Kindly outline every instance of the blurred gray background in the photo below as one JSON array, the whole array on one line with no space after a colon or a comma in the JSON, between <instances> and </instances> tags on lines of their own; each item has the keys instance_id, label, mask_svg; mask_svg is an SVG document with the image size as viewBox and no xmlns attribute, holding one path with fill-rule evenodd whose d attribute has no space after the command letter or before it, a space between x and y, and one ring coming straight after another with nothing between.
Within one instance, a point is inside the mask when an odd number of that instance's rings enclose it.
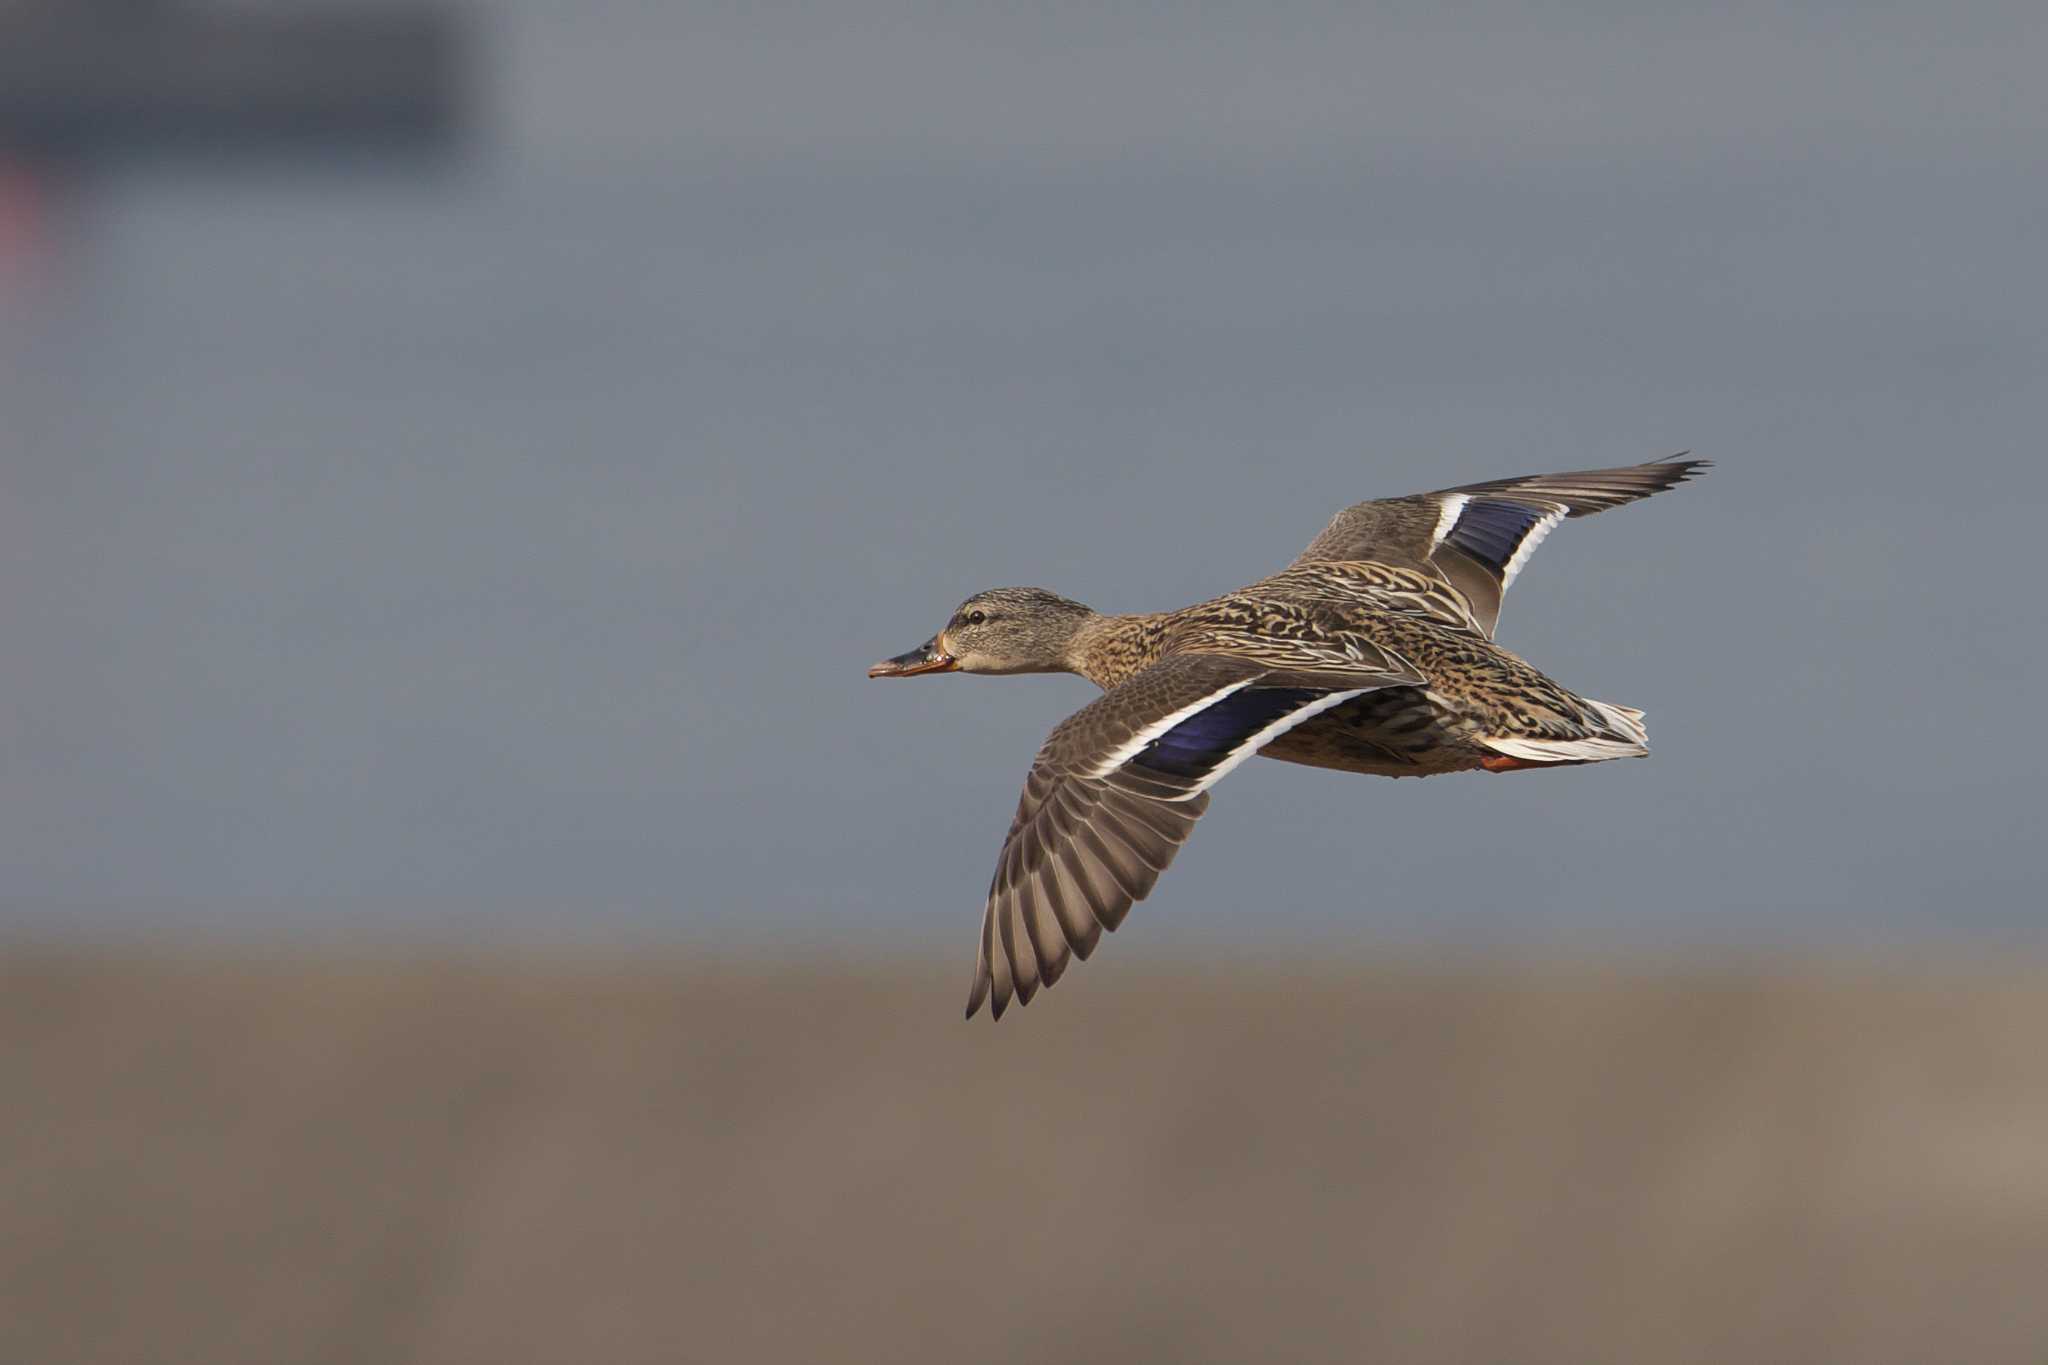
<instances>
[{"instance_id":1,"label":"blurred gray background","mask_svg":"<svg viewBox=\"0 0 2048 1365\"><path fill-rule=\"evenodd\" d=\"M936 1357L1243 1359L1261 1342L1309 1359L2038 1359L2048 1245L2048 1077L2027 1048L2040 1025L2040 568L2048 413L2048 10L2025 3L1681 6L660 6L503 0L460 10L467 76L460 133L434 149L234 145L0 152L0 931L10 948L0 1071L18 1110L0 1154L13 1356L103 1358L176 1347L193 1359L899 1359L920 1343ZM1178 607L1279 568L1345 503L1499 476L1632 462L1685 450L1717 462L1699 483L1553 536L1510 594L1500 639L1570 687L1649 711L1653 758L1533 776L1389 783L1269 763L1240 769L1153 900L1053 995L994 1031L957 1022L991 864L1035 745L1093 690L1076 678L864 680L867 663L921 642L971 590L1038 583L1110 611Z\"/></svg>"},{"instance_id":2,"label":"blurred gray background","mask_svg":"<svg viewBox=\"0 0 2048 1365\"><path fill-rule=\"evenodd\" d=\"M1756 7L1738 11L1398 7L687 7L499 5L472 10L483 53L476 135L453 171L322 157L108 164L50 203L33 267L15 261L7 303L0 884L8 917L50 923L461 916L463 934L664 932L969 953L990 862L1035 744L1092 691L1073 678L865 683L865 663L920 641L973 589L1043 583L1109 611L1175 607L1278 568L1345 502L1503 475L1634 461L1688 448L1719 463L1704 483L1556 536L1516 587L1501 638L1571 686L1650 711L1655 759L1526 779L1386 784L1258 763L1236 777L1120 956L1211 932L1283 939L1650 934L1704 940L2031 930L2040 735L2024 711L2038 672L2048 118L2037 5Z\"/></svg>"}]
</instances>

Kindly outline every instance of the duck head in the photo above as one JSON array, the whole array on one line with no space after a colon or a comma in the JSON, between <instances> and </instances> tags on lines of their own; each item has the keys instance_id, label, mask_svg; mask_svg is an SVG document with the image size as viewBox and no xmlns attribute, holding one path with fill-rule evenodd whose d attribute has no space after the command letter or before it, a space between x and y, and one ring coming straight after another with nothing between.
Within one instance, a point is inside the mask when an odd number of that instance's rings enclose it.
<instances>
[{"instance_id":1,"label":"duck head","mask_svg":"<svg viewBox=\"0 0 2048 1365\"><path fill-rule=\"evenodd\" d=\"M998 588L975 594L960 605L943 628L917 648L874 664L868 671L869 677L902 677L949 671L998 674L1071 671L1070 648L1082 626L1096 614L1089 608L1041 588Z\"/></svg>"}]
</instances>

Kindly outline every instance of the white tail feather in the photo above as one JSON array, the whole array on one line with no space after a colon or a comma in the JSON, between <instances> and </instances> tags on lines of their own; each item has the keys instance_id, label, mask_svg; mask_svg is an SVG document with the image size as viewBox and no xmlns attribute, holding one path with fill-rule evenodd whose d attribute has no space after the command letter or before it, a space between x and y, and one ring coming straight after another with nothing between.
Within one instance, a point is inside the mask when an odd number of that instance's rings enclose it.
<instances>
[{"instance_id":1,"label":"white tail feather","mask_svg":"<svg viewBox=\"0 0 2048 1365\"><path fill-rule=\"evenodd\" d=\"M1642 723L1645 713L1639 709L1602 702L1589 700L1588 704L1607 722L1623 735L1642 748L1647 748L1647 732Z\"/></svg>"},{"instance_id":2,"label":"white tail feather","mask_svg":"<svg viewBox=\"0 0 2048 1365\"><path fill-rule=\"evenodd\" d=\"M1570 739L1554 739L1527 737L1483 737L1480 742L1497 753L1532 762L1592 762L1647 755L1647 733L1642 723L1643 711L1588 699L1587 704L1607 728L1607 732Z\"/></svg>"}]
</instances>

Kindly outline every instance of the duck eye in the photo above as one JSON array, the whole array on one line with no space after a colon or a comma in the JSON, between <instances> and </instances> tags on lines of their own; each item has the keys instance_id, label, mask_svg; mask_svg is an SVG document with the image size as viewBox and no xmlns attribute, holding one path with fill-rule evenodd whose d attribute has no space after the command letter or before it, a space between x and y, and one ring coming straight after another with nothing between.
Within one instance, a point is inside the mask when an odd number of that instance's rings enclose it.
<instances>
[{"instance_id":1,"label":"duck eye","mask_svg":"<svg viewBox=\"0 0 2048 1365\"><path fill-rule=\"evenodd\" d=\"M970 624L982 624L987 620L986 613L980 610L975 610L969 614L967 619Z\"/></svg>"}]
</instances>

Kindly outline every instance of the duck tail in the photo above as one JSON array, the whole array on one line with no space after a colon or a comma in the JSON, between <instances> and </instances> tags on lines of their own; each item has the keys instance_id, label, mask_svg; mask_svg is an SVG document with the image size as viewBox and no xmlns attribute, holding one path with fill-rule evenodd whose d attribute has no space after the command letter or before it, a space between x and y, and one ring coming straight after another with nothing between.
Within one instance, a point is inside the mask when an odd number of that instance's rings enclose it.
<instances>
[{"instance_id":1,"label":"duck tail","mask_svg":"<svg viewBox=\"0 0 2048 1365\"><path fill-rule=\"evenodd\" d=\"M1632 743L1643 752L1648 752L1647 732L1643 722L1646 713L1640 709L1587 699L1588 704L1617 735Z\"/></svg>"},{"instance_id":2,"label":"duck tail","mask_svg":"<svg viewBox=\"0 0 2048 1365\"><path fill-rule=\"evenodd\" d=\"M1588 699L1583 699L1587 708L1585 733L1570 738L1488 737L1482 742L1496 753L1534 764L1588 763L1621 758L1646 756L1649 751L1642 710Z\"/></svg>"}]
</instances>

